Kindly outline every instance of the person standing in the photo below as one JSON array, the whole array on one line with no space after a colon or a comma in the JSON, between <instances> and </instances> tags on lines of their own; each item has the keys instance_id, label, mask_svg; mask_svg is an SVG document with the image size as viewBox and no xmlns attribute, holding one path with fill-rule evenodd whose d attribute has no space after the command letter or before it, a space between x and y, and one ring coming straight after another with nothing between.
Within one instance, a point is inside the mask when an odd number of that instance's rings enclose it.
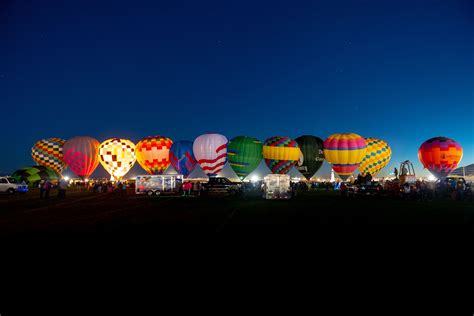
<instances>
[{"instance_id":1,"label":"person standing","mask_svg":"<svg viewBox=\"0 0 474 316\"><path fill-rule=\"evenodd\" d=\"M49 196L52 185L50 181L49 180L45 180L47 181L44 184L44 195L45 199L49 199Z\"/></svg>"},{"instance_id":2,"label":"person standing","mask_svg":"<svg viewBox=\"0 0 474 316\"><path fill-rule=\"evenodd\" d=\"M44 195L44 180L41 180L38 185L39 190L40 194L40 199L43 199Z\"/></svg>"},{"instance_id":3,"label":"person standing","mask_svg":"<svg viewBox=\"0 0 474 316\"><path fill-rule=\"evenodd\" d=\"M58 198L61 199L65 199L66 197L66 192L68 184L67 183L64 179L61 179L58 184Z\"/></svg>"},{"instance_id":4,"label":"person standing","mask_svg":"<svg viewBox=\"0 0 474 316\"><path fill-rule=\"evenodd\" d=\"M126 182L122 182L122 195L126 196L127 194L127 186Z\"/></svg>"}]
</instances>

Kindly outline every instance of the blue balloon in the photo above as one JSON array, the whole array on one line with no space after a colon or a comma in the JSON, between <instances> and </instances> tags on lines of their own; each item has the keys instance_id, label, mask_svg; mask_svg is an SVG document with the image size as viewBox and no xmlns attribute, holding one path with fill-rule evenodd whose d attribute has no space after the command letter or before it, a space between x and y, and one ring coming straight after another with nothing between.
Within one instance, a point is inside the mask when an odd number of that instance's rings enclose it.
<instances>
[{"instance_id":1,"label":"blue balloon","mask_svg":"<svg viewBox=\"0 0 474 316\"><path fill-rule=\"evenodd\" d=\"M171 164L176 171L180 174L184 175L186 177L192 172L195 167L197 163L193 153L193 141L178 141L173 143L170 149L170 158Z\"/></svg>"}]
</instances>

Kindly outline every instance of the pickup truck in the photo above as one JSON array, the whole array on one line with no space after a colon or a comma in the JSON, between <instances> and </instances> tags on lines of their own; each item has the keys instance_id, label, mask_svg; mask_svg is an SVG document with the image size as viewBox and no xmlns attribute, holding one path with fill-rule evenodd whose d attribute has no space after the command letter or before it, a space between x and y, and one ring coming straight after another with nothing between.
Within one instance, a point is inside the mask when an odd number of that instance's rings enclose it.
<instances>
[{"instance_id":1,"label":"pickup truck","mask_svg":"<svg viewBox=\"0 0 474 316\"><path fill-rule=\"evenodd\" d=\"M17 192L24 193L28 191L28 186L25 184L19 184L15 178L9 177L0 177L0 192L5 193L12 195L16 193Z\"/></svg>"},{"instance_id":2,"label":"pickup truck","mask_svg":"<svg viewBox=\"0 0 474 316\"><path fill-rule=\"evenodd\" d=\"M228 179L224 177L211 177L207 183L202 183L201 191L203 195L210 194L220 194L237 195L242 193L242 187L241 183L233 182Z\"/></svg>"}]
</instances>

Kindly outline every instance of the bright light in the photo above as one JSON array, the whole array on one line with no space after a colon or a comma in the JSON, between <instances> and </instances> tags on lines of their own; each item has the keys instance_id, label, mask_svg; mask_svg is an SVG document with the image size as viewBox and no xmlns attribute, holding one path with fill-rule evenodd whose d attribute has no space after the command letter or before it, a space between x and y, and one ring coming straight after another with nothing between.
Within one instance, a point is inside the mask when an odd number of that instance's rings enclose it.
<instances>
[{"instance_id":1,"label":"bright light","mask_svg":"<svg viewBox=\"0 0 474 316\"><path fill-rule=\"evenodd\" d=\"M436 177L430 174L428 177L428 181L435 181L438 179Z\"/></svg>"},{"instance_id":2,"label":"bright light","mask_svg":"<svg viewBox=\"0 0 474 316\"><path fill-rule=\"evenodd\" d=\"M252 176L251 178L251 182L256 182L260 179L256 176Z\"/></svg>"},{"instance_id":3,"label":"bright light","mask_svg":"<svg viewBox=\"0 0 474 316\"><path fill-rule=\"evenodd\" d=\"M64 179L65 181L69 181L70 178L67 176L65 176Z\"/></svg>"},{"instance_id":4,"label":"bright light","mask_svg":"<svg viewBox=\"0 0 474 316\"><path fill-rule=\"evenodd\" d=\"M84 181L87 182L90 180L87 178L85 178Z\"/></svg>"}]
</instances>

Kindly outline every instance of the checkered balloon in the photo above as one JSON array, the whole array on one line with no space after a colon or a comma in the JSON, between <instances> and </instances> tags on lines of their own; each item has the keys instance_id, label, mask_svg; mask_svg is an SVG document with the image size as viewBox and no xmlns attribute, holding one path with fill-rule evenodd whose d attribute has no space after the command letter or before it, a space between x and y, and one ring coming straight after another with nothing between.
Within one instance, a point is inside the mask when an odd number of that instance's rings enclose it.
<instances>
[{"instance_id":1,"label":"checkered balloon","mask_svg":"<svg viewBox=\"0 0 474 316\"><path fill-rule=\"evenodd\" d=\"M364 157L359 166L359 171L364 175L367 173L375 177L390 161L392 152L390 147L385 141L374 138L365 138L367 145L367 149Z\"/></svg>"},{"instance_id":2,"label":"checkered balloon","mask_svg":"<svg viewBox=\"0 0 474 316\"><path fill-rule=\"evenodd\" d=\"M65 164L63 161L63 147L65 140L58 138L48 138L36 142L32 148L31 154L33 159L38 165L48 167L60 174L64 170Z\"/></svg>"},{"instance_id":3,"label":"checkered balloon","mask_svg":"<svg viewBox=\"0 0 474 316\"><path fill-rule=\"evenodd\" d=\"M109 139L101 143L99 147L99 159L101 164L107 172L111 175L113 179L117 180L121 180L129 171L133 166L136 160L135 149L135 144L129 140L117 138L112 138L114 139Z\"/></svg>"},{"instance_id":4,"label":"checkered balloon","mask_svg":"<svg viewBox=\"0 0 474 316\"><path fill-rule=\"evenodd\" d=\"M170 163L170 149L173 143L171 139L163 136L150 136L143 139L138 142L135 149L136 153L137 160L141 167L150 174L161 174L169 167Z\"/></svg>"}]
</instances>

